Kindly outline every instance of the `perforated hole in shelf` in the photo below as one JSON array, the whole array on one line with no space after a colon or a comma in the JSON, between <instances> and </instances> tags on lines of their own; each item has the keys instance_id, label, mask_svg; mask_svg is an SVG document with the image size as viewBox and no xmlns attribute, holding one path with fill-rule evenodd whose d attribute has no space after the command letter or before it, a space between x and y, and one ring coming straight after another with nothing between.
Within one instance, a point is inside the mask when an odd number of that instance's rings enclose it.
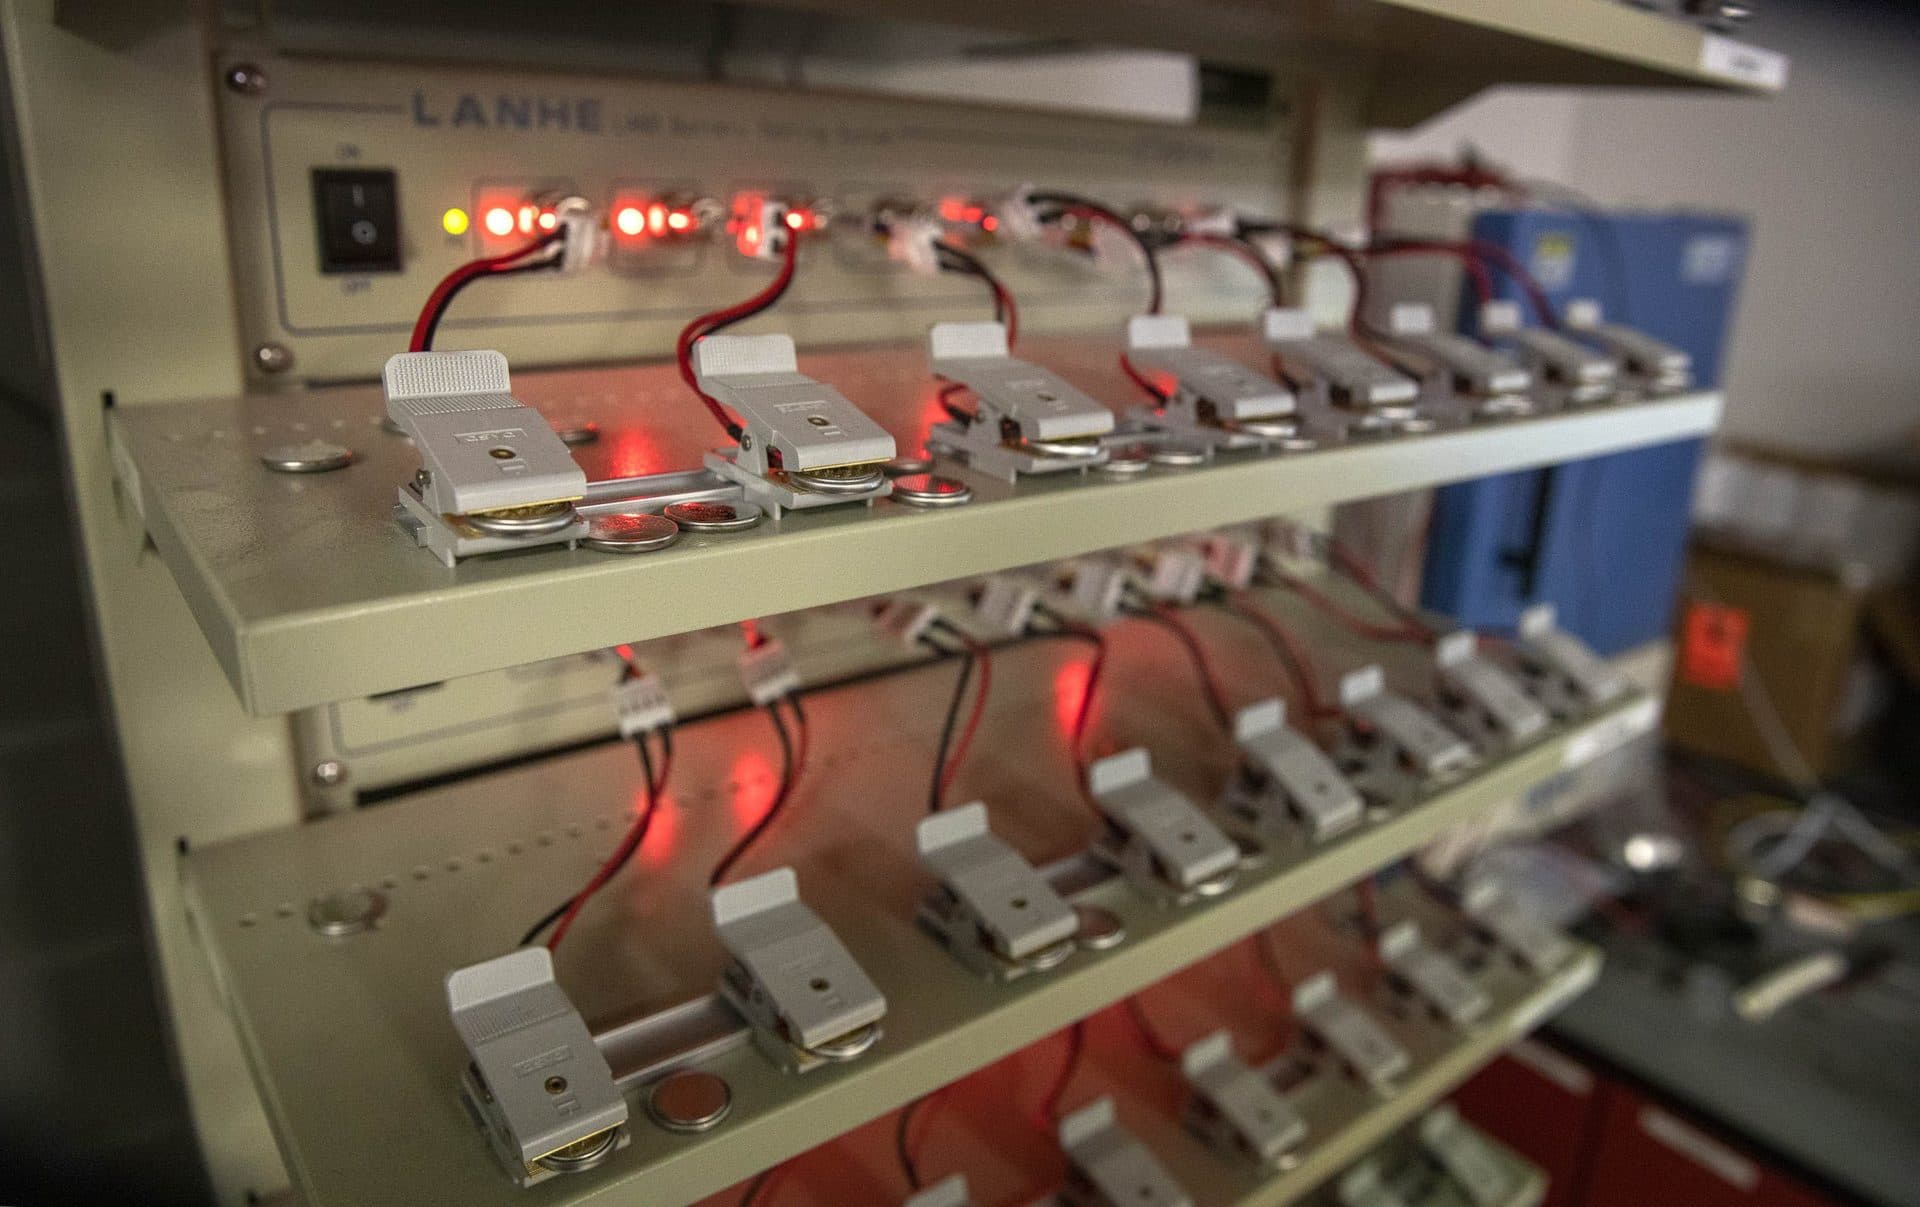
<instances>
[{"instance_id":1,"label":"perforated hole in shelf","mask_svg":"<svg viewBox=\"0 0 1920 1207\"><path fill-rule=\"evenodd\" d=\"M447 856L441 865L447 873L469 872L502 862L492 849L484 848L467 855L458 854ZM389 894L402 887L406 882L423 883L433 879L435 868L427 863L415 864L405 877L390 873L368 880ZM532 839L509 841L501 847L507 856L523 855L533 846L546 847L554 846L555 834L550 831L543 831ZM594 833L606 833L630 821L630 817L622 812L595 817L591 828ZM298 917L298 910L293 903L284 901L275 905L270 912L273 918L283 920ZM258 925L262 919L259 911L249 910L236 919L238 925L248 929ZM565 827L566 837L580 839L588 836L588 827L576 823ZM355 884L345 891L356 891L362 886Z\"/></svg>"}]
</instances>

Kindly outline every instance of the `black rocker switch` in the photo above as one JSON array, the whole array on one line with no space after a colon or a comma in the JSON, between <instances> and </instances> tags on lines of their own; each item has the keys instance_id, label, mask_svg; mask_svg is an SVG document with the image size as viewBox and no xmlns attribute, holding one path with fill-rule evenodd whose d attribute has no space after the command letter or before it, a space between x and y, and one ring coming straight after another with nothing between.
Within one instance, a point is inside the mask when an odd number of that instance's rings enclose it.
<instances>
[{"instance_id":1,"label":"black rocker switch","mask_svg":"<svg viewBox=\"0 0 1920 1207\"><path fill-rule=\"evenodd\" d=\"M396 173L390 169L314 168L312 174L315 220L319 240L320 270L325 273L399 272L401 265L398 225Z\"/></svg>"}]
</instances>

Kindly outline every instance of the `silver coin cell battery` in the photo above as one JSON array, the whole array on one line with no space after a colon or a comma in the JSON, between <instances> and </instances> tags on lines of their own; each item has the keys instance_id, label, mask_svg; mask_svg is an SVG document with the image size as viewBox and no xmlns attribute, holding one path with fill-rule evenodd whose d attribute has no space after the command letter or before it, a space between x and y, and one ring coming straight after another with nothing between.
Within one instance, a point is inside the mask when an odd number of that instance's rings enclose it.
<instances>
[{"instance_id":1,"label":"silver coin cell battery","mask_svg":"<svg viewBox=\"0 0 1920 1207\"><path fill-rule=\"evenodd\" d=\"M1210 458L1207 450L1193 446L1174 444L1161 444L1152 446L1149 460L1156 465L1172 467L1188 467L1202 465Z\"/></svg>"},{"instance_id":2,"label":"silver coin cell battery","mask_svg":"<svg viewBox=\"0 0 1920 1207\"><path fill-rule=\"evenodd\" d=\"M707 1131L724 1121L731 1111L731 1091L727 1081L714 1074L700 1070L682 1070L669 1075L653 1085L646 1100L647 1113L663 1128L674 1132L693 1133Z\"/></svg>"},{"instance_id":3,"label":"silver coin cell battery","mask_svg":"<svg viewBox=\"0 0 1920 1207\"><path fill-rule=\"evenodd\" d=\"M597 550L618 553L640 553L666 548L678 539L680 528L674 521L663 516L649 513L610 513L590 516L583 544Z\"/></svg>"},{"instance_id":4,"label":"silver coin cell battery","mask_svg":"<svg viewBox=\"0 0 1920 1207\"><path fill-rule=\"evenodd\" d=\"M856 475L825 474L791 471L786 474L787 482L796 487L813 493L826 494L859 495L868 493L880 487L887 477L878 468L868 473Z\"/></svg>"},{"instance_id":5,"label":"silver coin cell battery","mask_svg":"<svg viewBox=\"0 0 1920 1207\"><path fill-rule=\"evenodd\" d=\"M530 505L485 512L472 512L463 517L469 526L489 535L511 537L547 535L565 528L576 520L576 512L573 503L563 501Z\"/></svg>"},{"instance_id":6,"label":"silver coin cell battery","mask_svg":"<svg viewBox=\"0 0 1920 1207\"><path fill-rule=\"evenodd\" d=\"M346 467L355 460L355 452L347 446L320 439L311 439L303 442L270 446L261 452L260 459L267 468L276 472L294 474L322 473Z\"/></svg>"},{"instance_id":7,"label":"silver coin cell battery","mask_svg":"<svg viewBox=\"0 0 1920 1207\"><path fill-rule=\"evenodd\" d=\"M906 505L924 508L935 508L962 505L972 500L973 493L970 487L958 479L925 473L905 476L895 479L892 498Z\"/></svg>"},{"instance_id":8,"label":"silver coin cell battery","mask_svg":"<svg viewBox=\"0 0 1920 1207\"><path fill-rule=\"evenodd\" d=\"M1076 944L1084 950L1095 951L1107 950L1123 942L1127 936L1124 922L1112 911L1098 905L1075 905L1074 910L1078 924L1075 939Z\"/></svg>"},{"instance_id":9,"label":"silver coin cell battery","mask_svg":"<svg viewBox=\"0 0 1920 1207\"><path fill-rule=\"evenodd\" d=\"M1113 476L1130 476L1144 472L1152 467L1152 448L1145 444L1128 444L1111 447L1108 460L1095 468L1098 472Z\"/></svg>"},{"instance_id":10,"label":"silver coin cell battery","mask_svg":"<svg viewBox=\"0 0 1920 1207\"><path fill-rule=\"evenodd\" d=\"M664 516L685 530L711 532L737 531L752 527L760 522L764 513L758 505L743 501L697 500L670 504L664 510Z\"/></svg>"}]
</instances>

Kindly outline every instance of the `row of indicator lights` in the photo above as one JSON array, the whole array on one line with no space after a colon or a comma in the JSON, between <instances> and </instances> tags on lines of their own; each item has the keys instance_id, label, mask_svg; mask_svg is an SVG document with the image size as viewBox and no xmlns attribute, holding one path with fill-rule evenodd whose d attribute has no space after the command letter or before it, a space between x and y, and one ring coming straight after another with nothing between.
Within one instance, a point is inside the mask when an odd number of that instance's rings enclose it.
<instances>
[{"instance_id":1,"label":"row of indicator lights","mask_svg":"<svg viewBox=\"0 0 1920 1207\"><path fill-rule=\"evenodd\" d=\"M502 238L515 234L531 235L537 232L546 233L558 228L558 216L552 208L523 205L518 207L494 206L484 210L483 227L492 236ZM471 218L466 208L450 207L442 214L442 228L448 235L458 236L466 234L471 227Z\"/></svg>"},{"instance_id":2,"label":"row of indicator lights","mask_svg":"<svg viewBox=\"0 0 1920 1207\"><path fill-rule=\"evenodd\" d=\"M691 209L654 202L644 207L632 204L622 205L613 212L613 224L618 233L631 237L689 233L695 228L696 220ZM528 235L554 231L559 223L553 208L528 205L513 207L495 205L483 211L482 226L487 234L501 239L515 234ZM471 214L462 207L449 207L442 214L442 228L450 236L466 235L472 227Z\"/></svg>"},{"instance_id":3,"label":"row of indicator lights","mask_svg":"<svg viewBox=\"0 0 1920 1207\"><path fill-rule=\"evenodd\" d=\"M691 207L653 201L643 204L631 202L618 204L612 212L612 227L620 236L635 239L687 234L696 230L698 221ZM482 226L487 235L497 238L551 232L557 228L558 218L552 207L523 204L517 206L491 205L482 212ZM976 225L989 234L998 227L998 219L979 205L948 197L938 204L939 217L951 223ZM732 227L742 251L752 255L763 237L757 223L742 216L758 203L759 198L749 195L749 205L735 204ZM473 226L470 213L462 207L449 207L442 215L442 229L450 236L465 236ZM789 228L798 231L818 228L818 216L805 208L788 211L785 220Z\"/></svg>"}]
</instances>

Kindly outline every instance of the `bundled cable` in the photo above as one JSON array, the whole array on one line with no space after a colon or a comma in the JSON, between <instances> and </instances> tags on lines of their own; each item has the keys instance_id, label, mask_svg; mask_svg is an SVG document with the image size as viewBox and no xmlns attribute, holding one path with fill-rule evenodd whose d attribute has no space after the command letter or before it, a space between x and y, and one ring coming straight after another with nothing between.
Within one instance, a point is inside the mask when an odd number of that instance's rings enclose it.
<instances>
[{"instance_id":1,"label":"bundled cable","mask_svg":"<svg viewBox=\"0 0 1920 1207\"><path fill-rule=\"evenodd\" d=\"M1333 255L1341 261L1351 278L1354 291L1349 329L1357 339L1372 331L1364 316L1369 286L1369 278L1362 253L1337 240L1329 233L1292 223L1274 220L1244 220L1239 225L1239 235L1244 236L1267 233L1282 234L1293 240L1313 246L1320 253Z\"/></svg>"},{"instance_id":2,"label":"bundled cable","mask_svg":"<svg viewBox=\"0 0 1920 1207\"><path fill-rule=\"evenodd\" d=\"M676 363L683 381L721 425L730 437L737 441L745 430L720 403L700 387L693 365L693 350L700 340L764 312L779 302L791 284L796 271L801 231L790 225L782 242L780 267L773 281L757 293L740 303L696 317L682 329L676 342Z\"/></svg>"},{"instance_id":3,"label":"bundled cable","mask_svg":"<svg viewBox=\"0 0 1920 1207\"><path fill-rule=\"evenodd\" d=\"M1149 282L1148 314L1160 314L1163 306L1164 292L1161 270L1154 247L1122 215L1100 203L1076 194L1058 191L1041 191L1028 194L1029 203L1039 207L1052 207L1063 213L1073 213L1101 223L1119 231L1133 244L1142 258ZM1161 403L1166 401L1167 394L1133 366L1123 353L1119 363L1124 373L1144 391Z\"/></svg>"},{"instance_id":4,"label":"bundled cable","mask_svg":"<svg viewBox=\"0 0 1920 1207\"><path fill-rule=\"evenodd\" d=\"M1283 574L1276 576L1276 581L1304 599L1341 627L1365 640L1383 642L1427 643L1432 639L1433 633L1423 625L1419 630L1402 623L1380 624L1361 617L1305 579Z\"/></svg>"},{"instance_id":5,"label":"bundled cable","mask_svg":"<svg viewBox=\"0 0 1920 1207\"><path fill-rule=\"evenodd\" d=\"M1161 312L1163 301L1163 285L1160 267L1154 250L1126 218L1103 204L1083 196L1067 192L1050 190L1031 192L1026 199L1034 206L1052 208L1064 213L1073 213L1107 225L1123 234L1140 253L1148 276L1150 289L1147 313L1156 314Z\"/></svg>"},{"instance_id":6,"label":"bundled cable","mask_svg":"<svg viewBox=\"0 0 1920 1207\"><path fill-rule=\"evenodd\" d=\"M454 298L468 285L481 278L555 267L561 262L561 243L566 234L563 227L518 249L500 255L476 259L460 266L441 280L430 294L417 319L409 343L409 352L423 352L431 350L441 320Z\"/></svg>"},{"instance_id":7,"label":"bundled cable","mask_svg":"<svg viewBox=\"0 0 1920 1207\"><path fill-rule=\"evenodd\" d=\"M962 666L941 730L929 793L929 813L940 812L954 779L978 733L991 688L991 649L946 621L935 619L933 627L962 645ZM971 708L957 744L953 740L961 708L977 673L978 683ZM945 656L954 652L931 638L923 638L926 644Z\"/></svg>"},{"instance_id":8,"label":"bundled cable","mask_svg":"<svg viewBox=\"0 0 1920 1207\"><path fill-rule=\"evenodd\" d=\"M1187 654L1196 674L1210 713L1221 727L1231 733L1233 726L1232 713L1199 639L1190 626L1185 623L1170 605L1131 610L1131 614L1165 629L1176 638Z\"/></svg>"},{"instance_id":9,"label":"bundled cable","mask_svg":"<svg viewBox=\"0 0 1920 1207\"><path fill-rule=\"evenodd\" d=\"M1497 269L1520 289L1543 326L1553 329L1561 327L1560 320L1538 279L1512 252L1499 244L1477 239L1455 241L1418 239L1383 233L1370 247L1370 254L1446 254L1460 258L1474 283L1477 298L1484 303L1492 297L1492 281L1486 270L1489 265Z\"/></svg>"},{"instance_id":10,"label":"bundled cable","mask_svg":"<svg viewBox=\"0 0 1920 1207\"><path fill-rule=\"evenodd\" d=\"M1339 710L1328 705L1320 695L1310 658L1299 639L1256 605L1244 594L1234 594L1220 601L1223 608L1255 628L1266 641L1293 686L1304 709L1310 717L1319 718L1337 715Z\"/></svg>"},{"instance_id":11,"label":"bundled cable","mask_svg":"<svg viewBox=\"0 0 1920 1207\"><path fill-rule=\"evenodd\" d=\"M992 295L995 319L1005 327L1007 342L1010 348L1018 337L1018 312L1012 293L980 259L957 245L945 240L936 240L933 244L938 262L943 270L976 278L985 284ZM971 423L975 417L955 405L953 399L967 389L962 383L950 382L939 389L938 401L949 417L962 424Z\"/></svg>"},{"instance_id":12,"label":"bundled cable","mask_svg":"<svg viewBox=\"0 0 1920 1207\"><path fill-rule=\"evenodd\" d=\"M613 853L582 888L532 925L520 940L519 946L527 946L551 924L554 928L545 945L552 951L557 949L588 900L630 862L642 845L655 817L670 774L673 749L670 728L662 728L657 734L661 749L660 761L656 764L647 744L648 734L641 734L634 740L644 772L645 797L642 807Z\"/></svg>"},{"instance_id":13,"label":"bundled cable","mask_svg":"<svg viewBox=\"0 0 1920 1207\"><path fill-rule=\"evenodd\" d=\"M937 240L933 244L940 266L943 270L980 279L988 288L993 300L995 320L1005 325L1009 347L1016 342L1018 334L1018 319L1017 308L1010 290L1000 280L977 256L949 241Z\"/></svg>"},{"instance_id":14,"label":"bundled cable","mask_svg":"<svg viewBox=\"0 0 1920 1207\"><path fill-rule=\"evenodd\" d=\"M1317 536L1317 541L1323 548L1330 563L1337 571L1357 584L1384 609L1394 615L1406 630L1429 642L1438 635L1435 629L1416 611L1408 607L1381 584L1369 568L1345 546L1329 536Z\"/></svg>"},{"instance_id":15,"label":"bundled cable","mask_svg":"<svg viewBox=\"0 0 1920 1207\"><path fill-rule=\"evenodd\" d=\"M809 734L807 718L798 693L790 693L764 706L775 733L781 750L781 771L773 799L765 813L726 853L710 874L708 885L718 887L736 864L781 815L805 769L809 751ZM793 712L793 729L789 730L780 710L784 702Z\"/></svg>"}]
</instances>

